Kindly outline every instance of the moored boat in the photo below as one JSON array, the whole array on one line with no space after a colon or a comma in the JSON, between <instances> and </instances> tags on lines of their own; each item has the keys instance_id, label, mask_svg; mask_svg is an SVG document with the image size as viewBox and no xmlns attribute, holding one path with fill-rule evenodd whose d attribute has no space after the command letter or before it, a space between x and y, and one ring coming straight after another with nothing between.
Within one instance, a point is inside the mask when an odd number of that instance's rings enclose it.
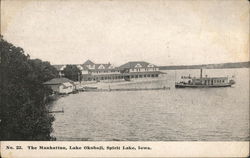
<instances>
[{"instance_id":1,"label":"moored boat","mask_svg":"<svg viewBox=\"0 0 250 158\"><path fill-rule=\"evenodd\" d=\"M228 80L230 79L227 77L208 77L207 75L204 77L202 77L202 70L201 68L200 76L199 78L188 76L182 76L181 79L183 81L177 82L175 83L175 87L178 88L212 88L227 87L231 87L234 83L235 85L235 81L232 79Z\"/></svg>"}]
</instances>

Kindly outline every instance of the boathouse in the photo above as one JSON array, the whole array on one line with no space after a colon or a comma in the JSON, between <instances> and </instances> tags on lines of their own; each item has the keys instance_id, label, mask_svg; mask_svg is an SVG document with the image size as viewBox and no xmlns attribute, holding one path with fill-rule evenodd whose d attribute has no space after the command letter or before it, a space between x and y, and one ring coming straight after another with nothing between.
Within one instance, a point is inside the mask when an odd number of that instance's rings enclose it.
<instances>
[{"instance_id":1,"label":"boathouse","mask_svg":"<svg viewBox=\"0 0 250 158\"><path fill-rule=\"evenodd\" d=\"M55 92L61 94L66 94L71 93L75 90L75 86L73 81L66 78L60 77L62 78L55 78L44 83L43 84L48 86Z\"/></svg>"}]
</instances>

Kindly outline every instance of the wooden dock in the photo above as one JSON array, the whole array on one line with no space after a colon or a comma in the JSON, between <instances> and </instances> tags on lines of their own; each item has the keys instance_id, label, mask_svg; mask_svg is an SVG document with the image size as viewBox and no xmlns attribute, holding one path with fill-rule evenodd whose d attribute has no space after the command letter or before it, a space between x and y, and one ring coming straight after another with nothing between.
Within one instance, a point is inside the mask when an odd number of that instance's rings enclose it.
<instances>
[{"instance_id":1,"label":"wooden dock","mask_svg":"<svg viewBox=\"0 0 250 158\"><path fill-rule=\"evenodd\" d=\"M159 88L117 88L101 89L90 89L83 91L86 92L104 92L119 91L142 91L157 90L170 90L170 87L163 87Z\"/></svg>"},{"instance_id":2,"label":"wooden dock","mask_svg":"<svg viewBox=\"0 0 250 158\"><path fill-rule=\"evenodd\" d=\"M64 113L64 109L62 107L62 110L49 111L49 113Z\"/></svg>"}]
</instances>

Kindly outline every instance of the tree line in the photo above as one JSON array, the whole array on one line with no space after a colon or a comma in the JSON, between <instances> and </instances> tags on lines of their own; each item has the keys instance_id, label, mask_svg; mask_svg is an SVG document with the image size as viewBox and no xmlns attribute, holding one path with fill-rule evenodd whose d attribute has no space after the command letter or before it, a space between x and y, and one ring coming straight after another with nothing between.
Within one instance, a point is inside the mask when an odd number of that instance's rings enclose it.
<instances>
[{"instance_id":1,"label":"tree line","mask_svg":"<svg viewBox=\"0 0 250 158\"><path fill-rule=\"evenodd\" d=\"M51 89L43 84L45 82L54 78L59 78L59 73L56 68L52 66L49 62L38 59L30 59L29 55L25 53L23 49L8 42L0 35L0 84L1 88L0 93L0 140L54 140L55 138L51 137L52 127L52 122L54 121L54 117L48 112L49 96L53 93ZM75 81L80 81L82 76L81 72L76 65L67 65L63 72L65 77Z\"/></svg>"},{"instance_id":2,"label":"tree line","mask_svg":"<svg viewBox=\"0 0 250 158\"><path fill-rule=\"evenodd\" d=\"M47 104L49 103L48 96L52 94L52 90L47 87L43 85L43 83L53 78L58 77L58 73L56 69L48 62L37 59L30 59L29 55L25 53L23 49L19 47L17 47L3 39L3 35L0 38L0 74L0 82L1 86L0 95L0 140L53 140L54 138L50 135L52 131L52 122L54 121L54 117L49 113Z\"/></svg>"},{"instance_id":3,"label":"tree line","mask_svg":"<svg viewBox=\"0 0 250 158\"><path fill-rule=\"evenodd\" d=\"M75 65L66 65L66 66L62 72L64 74L64 78L65 77L73 81L81 81L82 79L82 74L79 68Z\"/></svg>"}]
</instances>

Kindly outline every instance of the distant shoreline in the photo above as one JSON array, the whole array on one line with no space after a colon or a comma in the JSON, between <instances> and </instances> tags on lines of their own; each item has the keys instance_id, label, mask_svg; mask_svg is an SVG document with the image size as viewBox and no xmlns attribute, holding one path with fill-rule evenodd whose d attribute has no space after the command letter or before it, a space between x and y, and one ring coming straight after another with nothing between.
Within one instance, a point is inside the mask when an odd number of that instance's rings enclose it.
<instances>
[{"instance_id":1,"label":"distant shoreline","mask_svg":"<svg viewBox=\"0 0 250 158\"><path fill-rule=\"evenodd\" d=\"M170 70L187 69L198 69L202 68L209 69L219 69L236 68L250 68L250 61L246 61L248 62L244 62L228 63L212 64L193 65L184 65L168 66L159 66L159 69L162 70Z\"/></svg>"}]
</instances>

